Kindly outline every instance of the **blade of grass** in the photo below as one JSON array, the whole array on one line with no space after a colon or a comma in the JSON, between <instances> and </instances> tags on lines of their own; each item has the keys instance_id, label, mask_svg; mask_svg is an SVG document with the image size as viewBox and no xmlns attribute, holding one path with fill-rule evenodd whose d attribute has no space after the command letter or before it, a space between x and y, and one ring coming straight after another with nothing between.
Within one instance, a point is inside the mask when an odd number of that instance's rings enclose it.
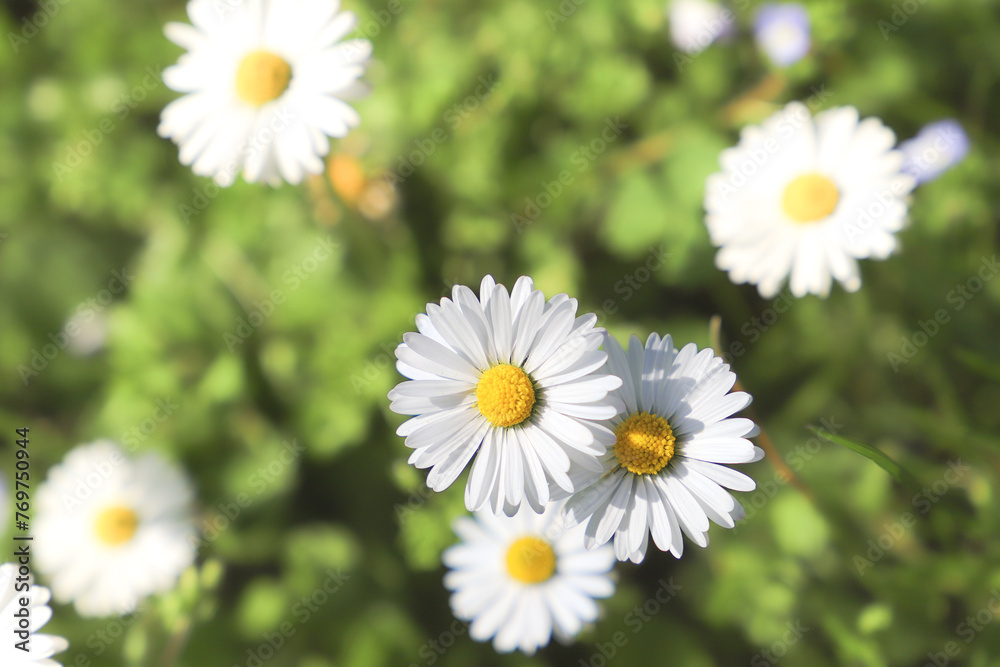
<instances>
[{"instance_id":1,"label":"blade of grass","mask_svg":"<svg viewBox=\"0 0 1000 667\"><path fill-rule=\"evenodd\" d=\"M821 438L849 449L871 460L887 472L899 483L911 484L916 481L916 477L884 453L870 445L832 434L810 424L807 428Z\"/></svg>"}]
</instances>

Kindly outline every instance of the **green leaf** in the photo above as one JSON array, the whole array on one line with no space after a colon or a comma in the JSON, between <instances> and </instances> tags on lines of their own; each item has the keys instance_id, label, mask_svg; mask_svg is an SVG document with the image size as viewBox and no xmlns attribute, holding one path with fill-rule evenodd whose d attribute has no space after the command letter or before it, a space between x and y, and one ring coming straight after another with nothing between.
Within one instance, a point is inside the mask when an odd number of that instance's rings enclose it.
<instances>
[{"instance_id":1,"label":"green leaf","mask_svg":"<svg viewBox=\"0 0 1000 667\"><path fill-rule=\"evenodd\" d=\"M916 481L915 476L897 463L884 453L872 446L829 433L819 428L810 425L806 427L820 437L834 443L852 450L873 461L887 472L899 483L911 483Z\"/></svg>"}]
</instances>

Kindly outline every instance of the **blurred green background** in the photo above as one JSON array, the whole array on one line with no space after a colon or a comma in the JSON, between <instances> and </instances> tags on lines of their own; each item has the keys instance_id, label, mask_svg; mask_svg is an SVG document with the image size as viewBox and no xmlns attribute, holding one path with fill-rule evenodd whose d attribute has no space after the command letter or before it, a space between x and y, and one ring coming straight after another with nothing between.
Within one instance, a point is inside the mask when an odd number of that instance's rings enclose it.
<instances>
[{"instance_id":1,"label":"blurred green background","mask_svg":"<svg viewBox=\"0 0 1000 667\"><path fill-rule=\"evenodd\" d=\"M222 192L178 163L176 146L155 135L160 109L176 96L157 77L182 52L161 35L164 22L187 19L182 2L18 1L1 10L0 103L0 336L2 469L10 480L14 428L31 427L35 481L77 443L109 436L136 450L159 449L184 465L197 485L205 537L198 560L219 559L226 570L206 620L196 620L177 665L252 667L281 638L267 665L305 667L520 665L849 665L998 664L1000 624L986 605L1000 587L998 480L1000 469L1000 281L989 281L959 307L948 295L996 255L1000 131L1000 15L995 1L806 1L813 23L813 53L781 72L758 53L749 31L756 3L737 3L738 35L677 66L660 0L455 0L401 1L398 15L382 0L345 0L375 44L371 96L358 104L363 126L332 146L337 157L325 176L275 190L241 182ZM707 346L709 317L721 314L724 338L744 351L731 359L777 449L807 491L788 484L768 459L744 468L758 480L758 492L742 496L749 518L733 532L714 527L706 550L688 544L681 562L652 549L642 566L619 565L619 588L598 624L571 646L552 645L533 657L503 656L471 640L450 614L439 555L454 540L448 523L462 512L463 477L449 492L432 495L412 468L384 394L398 381L391 352L418 313L457 283L477 285L486 271L507 284L528 273L548 295L568 291L618 336L655 331ZM744 123L757 122L789 100L812 98L823 108L849 104L883 119L903 140L934 119L956 117L970 134L972 149L964 163L916 191L900 253L883 262L864 262L862 291L772 304L716 270L701 207L705 181ZM46 630L71 640L63 665L159 665L165 639L156 619L176 615L177 599L167 599L137 618L85 620L58 604ZM877 446L915 473L920 484L906 487L854 452L810 438L809 423ZM637 611L671 578L682 590L637 624ZM913 336L940 308L951 317L932 337ZM17 37L40 15L46 23L22 43Z\"/></svg>"}]
</instances>

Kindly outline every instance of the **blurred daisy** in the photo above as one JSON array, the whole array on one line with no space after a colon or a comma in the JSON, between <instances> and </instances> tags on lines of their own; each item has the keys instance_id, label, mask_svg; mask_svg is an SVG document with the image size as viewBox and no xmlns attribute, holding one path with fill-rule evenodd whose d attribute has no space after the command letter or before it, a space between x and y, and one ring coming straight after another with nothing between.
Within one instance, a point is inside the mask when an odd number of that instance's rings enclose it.
<instances>
[{"instance_id":1,"label":"blurred daisy","mask_svg":"<svg viewBox=\"0 0 1000 667\"><path fill-rule=\"evenodd\" d=\"M764 4L758 11L755 23L755 35L758 46L778 66L789 66L801 60L809 51L811 45L810 36L810 24L807 11L803 6L796 4Z\"/></svg>"},{"instance_id":2,"label":"blurred daisy","mask_svg":"<svg viewBox=\"0 0 1000 667\"><path fill-rule=\"evenodd\" d=\"M695 54L702 51L719 38L732 33L734 18L732 12L724 8L720 3L708 0L674 0L666 7L671 39L676 48L688 54Z\"/></svg>"},{"instance_id":3,"label":"blurred daisy","mask_svg":"<svg viewBox=\"0 0 1000 667\"><path fill-rule=\"evenodd\" d=\"M32 585L26 590L17 590L18 565L11 563L0 564L0 631L3 635L3 640L0 644L0 665L7 667L61 667L61 663L51 659L51 655L64 651L68 648L68 642L62 637L36 633L52 618L52 611L48 604L50 597L50 591L44 587ZM25 627L20 624L21 619L14 615L21 612L20 598L26 598L30 601L27 607L30 620ZM25 631L29 632L30 636L26 638L17 633ZM16 647L21 644L27 647L27 652Z\"/></svg>"},{"instance_id":4,"label":"blurred daisy","mask_svg":"<svg viewBox=\"0 0 1000 667\"><path fill-rule=\"evenodd\" d=\"M616 443L603 459L603 473L569 499L565 510L567 526L586 522L586 547L606 544L613 536L615 554L619 560L643 561L650 532L657 547L680 558L683 551L682 532L702 548L708 545L709 520L731 529L744 514L742 506L724 488L747 492L756 488L753 479L720 464L750 463L763 457L763 452L746 439L759 431L750 419L729 417L749 405L751 397L743 392L729 393L737 377L709 348L699 352L693 342L677 352L670 336L649 335L644 349L639 339L632 335L627 354L612 335L607 336L608 368L625 381L617 393L627 410L610 421L616 435Z\"/></svg>"},{"instance_id":5,"label":"blurred daisy","mask_svg":"<svg viewBox=\"0 0 1000 667\"><path fill-rule=\"evenodd\" d=\"M905 156L903 171L914 176L918 184L931 181L963 160L969 149L969 139L959 122L951 118L927 125L921 129L917 136L900 144L899 149Z\"/></svg>"},{"instance_id":6,"label":"blurred daisy","mask_svg":"<svg viewBox=\"0 0 1000 667\"><path fill-rule=\"evenodd\" d=\"M187 477L155 452L133 460L126 457L119 447L104 439L72 450L63 462L53 467L39 491L35 523L36 562L39 571L49 576L56 599L62 602L73 601L81 616L103 616L131 612L142 597L172 588L179 574L194 561L196 537L190 507L194 495Z\"/></svg>"},{"instance_id":7,"label":"blurred daisy","mask_svg":"<svg viewBox=\"0 0 1000 667\"><path fill-rule=\"evenodd\" d=\"M609 547L586 550L581 526L567 529L558 521L563 503L552 503L541 516L523 508L512 517L496 516L487 512L478 512L475 518L463 517L455 521L454 530L463 541L443 552L443 563L452 570L445 577L445 586L452 591L451 606L457 618L471 622L470 636L478 642L492 638L496 651L508 652L518 649L529 655L548 644L553 633L561 642L568 642L580 632L584 624L596 621L599 609L594 599L612 596L615 587L609 573L616 559Z\"/></svg>"},{"instance_id":8,"label":"blurred daisy","mask_svg":"<svg viewBox=\"0 0 1000 667\"><path fill-rule=\"evenodd\" d=\"M475 455L465 494L466 506L474 512L489 504L495 513L513 514L524 499L539 513L551 498L549 483L558 496L575 491L569 473L571 466L599 470L598 458L614 440L613 434L598 423L615 415L619 408L605 397L622 382L614 376L595 373L605 364L607 353L600 351L604 329L594 327L596 314L577 316L577 301L560 293L547 302L528 277L519 277L510 294L489 275L482 280L479 299L468 287L455 285L451 299L444 298L415 319L419 333L407 333L396 350L398 372L409 378L389 392L393 412L415 416L396 430L414 450L408 461L419 468L431 468L426 484L437 492L449 487Z\"/></svg>"},{"instance_id":9,"label":"blurred daisy","mask_svg":"<svg viewBox=\"0 0 1000 667\"><path fill-rule=\"evenodd\" d=\"M360 81L371 53L371 43L362 39L340 41L356 27L357 17L351 12L339 12L339 0L190 0L187 7L193 25L172 22L164 29L169 39L189 51L164 72L164 82L173 90L187 94L164 108L158 133L180 145L180 161L199 175L213 177L219 185L230 186L240 169L248 182L262 181L272 185L300 182L305 174L322 173L330 137L342 138L360 122L359 116L344 100L358 98L367 90Z\"/></svg>"},{"instance_id":10,"label":"blurred daisy","mask_svg":"<svg viewBox=\"0 0 1000 667\"><path fill-rule=\"evenodd\" d=\"M822 112L813 119L804 104L793 102L758 126L744 127L739 146L723 151L720 159L723 171L709 177L705 194L706 222L713 243L720 248L715 265L728 272L733 283L754 283L764 298L776 296L789 275L791 292L799 298L811 292L826 298L835 277L851 293L862 285L856 259L885 259L897 248L894 234L906 224L908 195L916 183L913 177L902 172L903 154L892 149L896 136L875 117L860 121L857 109L845 106Z\"/></svg>"}]
</instances>

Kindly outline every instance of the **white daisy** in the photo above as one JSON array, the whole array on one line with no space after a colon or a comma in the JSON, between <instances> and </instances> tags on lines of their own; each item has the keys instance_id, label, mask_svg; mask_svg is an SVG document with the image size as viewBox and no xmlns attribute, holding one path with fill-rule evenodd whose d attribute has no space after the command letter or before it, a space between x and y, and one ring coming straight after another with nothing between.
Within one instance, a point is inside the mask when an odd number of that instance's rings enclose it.
<instances>
[{"instance_id":1,"label":"white daisy","mask_svg":"<svg viewBox=\"0 0 1000 667\"><path fill-rule=\"evenodd\" d=\"M488 275L482 280L479 299L468 287L455 285L451 299L444 298L415 319L419 333L407 333L396 350L398 372L409 378L389 392L393 412L415 416L396 430L414 450L408 461L419 468L431 468L426 484L437 492L449 487L475 455L465 492L466 506L474 512L489 504L493 511L513 514L524 499L539 513L552 497L573 493L570 465L599 470L598 458L614 440L613 434L597 422L613 417L620 409L605 397L622 382L615 376L595 373L605 364L607 353L600 351L604 329L594 327L596 314L577 316L577 301L561 293L547 302L528 277L519 278L510 293Z\"/></svg>"},{"instance_id":2,"label":"white daisy","mask_svg":"<svg viewBox=\"0 0 1000 667\"><path fill-rule=\"evenodd\" d=\"M615 587L610 574L615 558L609 546L588 551L585 547L582 526L566 529L558 519L564 505L560 502L551 504L541 516L523 508L512 517L498 516L485 512L455 520L454 529L463 541L443 552L443 563L452 570L445 576L445 586L452 591L451 604L455 616L471 623L470 636L477 641L488 641L492 636L495 649L501 653L518 649L529 655L548 644L553 633L561 642L568 642L580 632L584 624L597 620L599 610L594 598L606 598L613 594Z\"/></svg>"},{"instance_id":3,"label":"white daisy","mask_svg":"<svg viewBox=\"0 0 1000 667\"><path fill-rule=\"evenodd\" d=\"M53 467L38 493L37 514L34 522L37 570L49 576L55 597L61 602L73 601L81 616L101 616L131 612L142 597L172 588L179 574L194 561L196 548L195 526L191 514L193 490L185 475L155 452L130 460L115 443L104 440L77 447L59 464Z\"/></svg>"},{"instance_id":4,"label":"white daisy","mask_svg":"<svg viewBox=\"0 0 1000 667\"><path fill-rule=\"evenodd\" d=\"M713 243L720 247L715 263L736 283L754 283L764 298L776 296L789 275L791 292L799 297L812 293L827 297L834 277L851 293L862 284L856 259L885 259L897 248L895 235L906 223L908 196L915 184L913 177L902 172L903 154L892 149L896 136L875 117L860 121L857 109L845 106L822 112L813 119L805 105L795 101L757 126L744 127L739 146L722 151L721 160L723 171L709 177L705 194L706 221Z\"/></svg>"},{"instance_id":5,"label":"white daisy","mask_svg":"<svg viewBox=\"0 0 1000 667\"><path fill-rule=\"evenodd\" d=\"M363 39L340 41L356 27L357 18L351 11L339 12L339 0L191 0L186 8L193 24L169 23L164 31L169 39L189 51L163 73L163 81L173 90L187 94L164 108L158 133L180 145L180 161L199 175L214 177L218 185L229 186L241 169L247 182L262 181L272 185L300 182L305 174L322 173L330 137L342 138L361 121L356 111L344 101L362 96L367 88L360 82L371 54L371 43Z\"/></svg>"},{"instance_id":6,"label":"white daisy","mask_svg":"<svg viewBox=\"0 0 1000 667\"><path fill-rule=\"evenodd\" d=\"M672 43L681 51L688 54L698 54L721 37L731 34L735 18L733 13L717 2L710 0L671 0L666 9Z\"/></svg>"},{"instance_id":7,"label":"white daisy","mask_svg":"<svg viewBox=\"0 0 1000 667\"><path fill-rule=\"evenodd\" d=\"M603 458L603 473L569 499L565 509L567 526L585 522L587 548L613 540L618 560L643 561L650 531L657 548L681 557L683 550L682 532L701 547L708 546L709 519L730 529L744 514L742 506L724 488L747 492L756 488L753 479L720 464L747 463L761 459L764 453L747 439L759 432L750 419L729 417L749 405L751 397L744 392L729 393L737 377L709 348L699 352L693 342L677 352L670 336L649 335L644 349L640 340L632 335L627 354L612 335L607 336L608 368L625 381L617 393L627 410L610 421L616 435L616 445Z\"/></svg>"},{"instance_id":8,"label":"white daisy","mask_svg":"<svg viewBox=\"0 0 1000 667\"><path fill-rule=\"evenodd\" d=\"M0 643L0 665L7 667L61 667L61 663L51 659L52 655L66 650L69 644L63 637L36 633L52 618L52 611L48 604L51 595L47 588L31 584L26 567L10 563L0 564L0 632L4 640ZM15 615L22 613L21 598L28 598L27 620ZM19 567L24 568L25 574L19 573ZM27 632L29 636L23 636L21 632ZM27 651L17 647L22 645Z\"/></svg>"},{"instance_id":9,"label":"white daisy","mask_svg":"<svg viewBox=\"0 0 1000 667\"><path fill-rule=\"evenodd\" d=\"M760 7L757 14L754 27L757 44L776 65L789 66L799 61L808 53L811 46L809 17L806 9L802 5L794 4L766 4Z\"/></svg>"},{"instance_id":10,"label":"white daisy","mask_svg":"<svg viewBox=\"0 0 1000 667\"><path fill-rule=\"evenodd\" d=\"M969 149L969 139L959 122L951 118L927 125L921 129L917 136L900 144L899 149L905 156L903 171L914 176L919 184L932 180L963 160Z\"/></svg>"}]
</instances>

